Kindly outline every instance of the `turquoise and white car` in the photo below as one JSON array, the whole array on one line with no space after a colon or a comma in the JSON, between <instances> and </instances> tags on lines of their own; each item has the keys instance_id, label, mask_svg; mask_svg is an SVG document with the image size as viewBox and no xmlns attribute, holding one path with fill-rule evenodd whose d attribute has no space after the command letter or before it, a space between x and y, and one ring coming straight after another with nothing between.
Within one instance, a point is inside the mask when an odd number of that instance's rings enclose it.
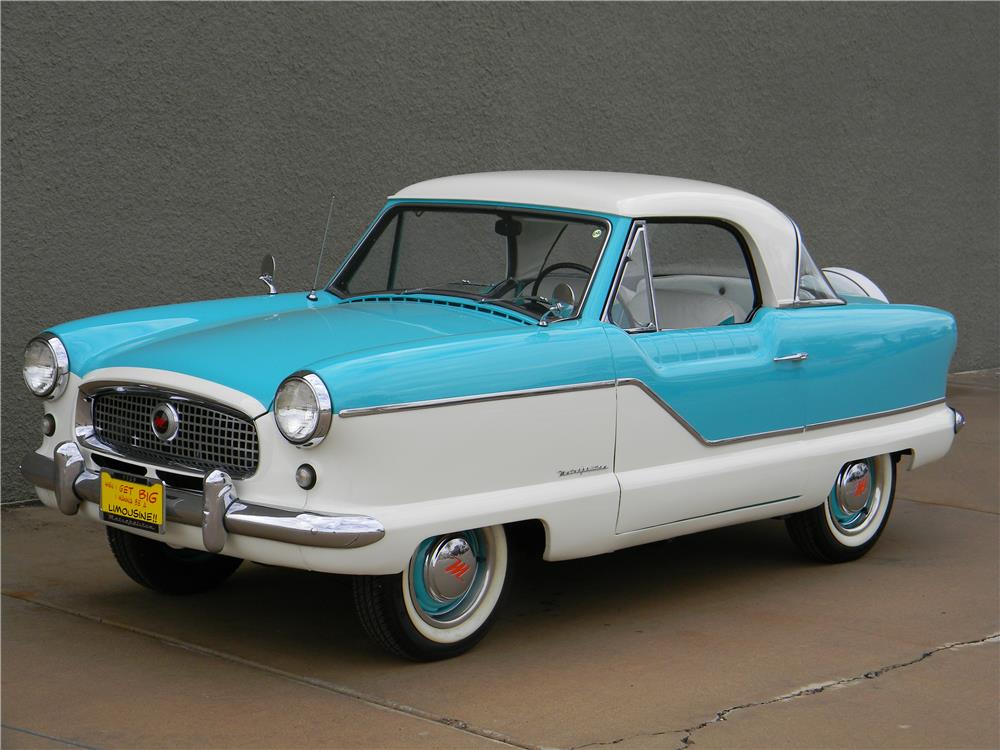
<instances>
[{"instance_id":1,"label":"turquoise and white car","mask_svg":"<svg viewBox=\"0 0 1000 750\"><path fill-rule=\"evenodd\" d=\"M126 573L143 585L172 594L204 590L224 581L243 560L354 576L358 613L369 634L390 652L414 659L440 659L466 651L486 633L507 587L512 532L537 532L547 560L566 560L762 518L783 518L795 543L815 558L835 563L855 559L874 546L891 513L898 464L913 469L946 455L964 418L944 403L946 378L956 339L955 319L939 309L889 303L874 282L852 270L817 268L794 221L765 201L729 187L666 177L592 172L509 172L448 177L415 184L391 197L324 289L133 310L57 325L28 343L24 379L44 408L42 445L23 459L22 470L45 505L105 523L113 553Z\"/></svg>"}]
</instances>

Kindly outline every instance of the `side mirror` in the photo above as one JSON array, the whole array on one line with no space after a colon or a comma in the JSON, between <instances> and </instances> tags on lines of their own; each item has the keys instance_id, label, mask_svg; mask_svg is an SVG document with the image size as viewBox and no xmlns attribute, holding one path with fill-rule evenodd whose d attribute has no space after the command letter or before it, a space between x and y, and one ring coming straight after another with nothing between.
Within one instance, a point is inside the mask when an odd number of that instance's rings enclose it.
<instances>
[{"instance_id":1,"label":"side mirror","mask_svg":"<svg viewBox=\"0 0 1000 750\"><path fill-rule=\"evenodd\" d=\"M268 254L262 257L261 268L261 275L257 278L268 286L268 293L272 295L277 293L277 289L274 283L275 259L273 255Z\"/></svg>"},{"instance_id":2,"label":"side mirror","mask_svg":"<svg viewBox=\"0 0 1000 750\"><path fill-rule=\"evenodd\" d=\"M568 284L564 282L559 282L554 288L552 295L553 300L570 308L575 307L575 294L573 288Z\"/></svg>"}]
</instances>

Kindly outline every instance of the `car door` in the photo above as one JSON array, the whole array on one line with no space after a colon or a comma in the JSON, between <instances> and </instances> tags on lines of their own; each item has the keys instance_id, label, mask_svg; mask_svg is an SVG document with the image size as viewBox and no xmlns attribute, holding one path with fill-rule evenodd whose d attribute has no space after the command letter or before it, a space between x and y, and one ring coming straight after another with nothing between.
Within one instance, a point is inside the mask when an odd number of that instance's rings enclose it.
<instances>
[{"instance_id":1,"label":"car door","mask_svg":"<svg viewBox=\"0 0 1000 750\"><path fill-rule=\"evenodd\" d=\"M802 431L804 420L799 355L806 347L788 310L761 308L756 271L740 229L708 218L636 222L605 317L618 380L618 413L615 469L622 489L617 531L622 533L795 497L797 484L793 472L782 472L780 451L760 449L771 438Z\"/></svg>"}]
</instances>

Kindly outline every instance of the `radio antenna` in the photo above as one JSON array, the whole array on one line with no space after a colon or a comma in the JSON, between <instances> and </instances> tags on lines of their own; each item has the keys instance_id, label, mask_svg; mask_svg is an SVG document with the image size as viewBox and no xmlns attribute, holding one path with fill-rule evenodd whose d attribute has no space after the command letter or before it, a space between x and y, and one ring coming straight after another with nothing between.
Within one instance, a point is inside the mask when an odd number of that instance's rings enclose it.
<instances>
[{"instance_id":1,"label":"radio antenna","mask_svg":"<svg viewBox=\"0 0 1000 750\"><path fill-rule=\"evenodd\" d=\"M306 298L311 301L317 301L316 289L321 268L322 261L327 241L333 210L335 195L331 195L329 210L318 262L313 284L311 290Z\"/></svg>"}]
</instances>

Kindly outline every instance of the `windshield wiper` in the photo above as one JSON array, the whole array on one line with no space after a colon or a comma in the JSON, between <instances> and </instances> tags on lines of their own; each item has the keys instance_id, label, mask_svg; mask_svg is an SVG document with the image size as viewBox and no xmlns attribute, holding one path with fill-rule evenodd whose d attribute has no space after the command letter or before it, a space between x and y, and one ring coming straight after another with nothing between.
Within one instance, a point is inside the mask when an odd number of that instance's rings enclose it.
<instances>
[{"instance_id":1,"label":"windshield wiper","mask_svg":"<svg viewBox=\"0 0 1000 750\"><path fill-rule=\"evenodd\" d=\"M479 283L464 279L461 280L444 282L440 284L431 285L417 288L406 289L397 293L404 294L410 294L424 291L433 290L447 291L446 286L463 286L486 287L491 289L497 285L490 283Z\"/></svg>"}]
</instances>

